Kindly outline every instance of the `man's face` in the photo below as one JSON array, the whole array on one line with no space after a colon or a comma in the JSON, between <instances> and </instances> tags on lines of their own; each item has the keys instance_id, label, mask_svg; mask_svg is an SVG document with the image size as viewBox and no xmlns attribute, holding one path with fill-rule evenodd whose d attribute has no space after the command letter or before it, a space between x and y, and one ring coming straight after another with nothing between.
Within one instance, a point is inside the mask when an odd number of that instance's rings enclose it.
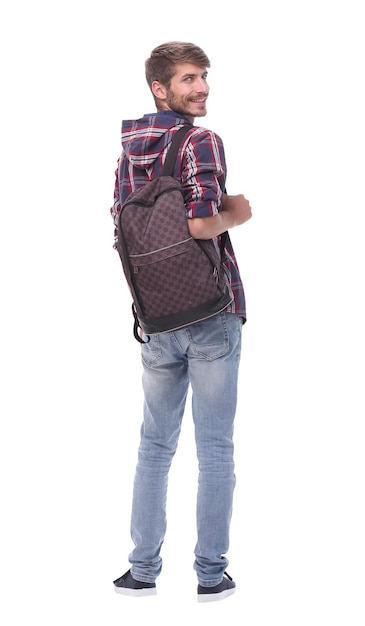
<instances>
[{"instance_id":1,"label":"man's face","mask_svg":"<svg viewBox=\"0 0 365 626\"><path fill-rule=\"evenodd\" d=\"M193 119L197 117L205 116L207 112L206 107L206 102L209 92L209 88L207 82L207 70L194 64L188 63L176 64L176 72L171 81L170 88L165 90L165 99L163 102L164 108L170 109L187 117Z\"/></svg>"}]
</instances>

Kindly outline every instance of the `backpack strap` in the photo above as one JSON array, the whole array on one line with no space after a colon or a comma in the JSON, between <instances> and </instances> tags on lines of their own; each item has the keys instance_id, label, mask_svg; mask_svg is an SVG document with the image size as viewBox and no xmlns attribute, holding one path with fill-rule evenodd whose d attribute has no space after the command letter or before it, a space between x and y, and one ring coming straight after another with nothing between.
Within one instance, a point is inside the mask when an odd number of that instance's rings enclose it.
<instances>
[{"instance_id":1,"label":"backpack strap","mask_svg":"<svg viewBox=\"0 0 365 626\"><path fill-rule=\"evenodd\" d=\"M226 245L228 235L228 231L225 231L221 234L220 239L220 249L221 257L223 260L223 256Z\"/></svg>"},{"instance_id":2,"label":"backpack strap","mask_svg":"<svg viewBox=\"0 0 365 626\"><path fill-rule=\"evenodd\" d=\"M176 131L167 154L163 167L162 172L162 176L173 176L176 159L178 151L183 139L186 134L192 127L188 125L184 125Z\"/></svg>"}]
</instances>

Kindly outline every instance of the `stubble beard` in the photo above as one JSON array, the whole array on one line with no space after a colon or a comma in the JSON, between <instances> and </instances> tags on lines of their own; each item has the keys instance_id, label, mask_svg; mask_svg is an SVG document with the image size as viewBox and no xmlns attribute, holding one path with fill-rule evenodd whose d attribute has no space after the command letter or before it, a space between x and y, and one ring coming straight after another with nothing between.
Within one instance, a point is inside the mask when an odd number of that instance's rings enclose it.
<instances>
[{"instance_id":1,"label":"stubble beard","mask_svg":"<svg viewBox=\"0 0 365 626\"><path fill-rule=\"evenodd\" d=\"M168 106L171 110L176 112L185 117L203 117L207 114L206 105L204 102L204 110L201 112L194 110L189 110L189 101L185 102L181 99L177 98L174 93L170 90L168 90L166 96L166 102Z\"/></svg>"}]
</instances>

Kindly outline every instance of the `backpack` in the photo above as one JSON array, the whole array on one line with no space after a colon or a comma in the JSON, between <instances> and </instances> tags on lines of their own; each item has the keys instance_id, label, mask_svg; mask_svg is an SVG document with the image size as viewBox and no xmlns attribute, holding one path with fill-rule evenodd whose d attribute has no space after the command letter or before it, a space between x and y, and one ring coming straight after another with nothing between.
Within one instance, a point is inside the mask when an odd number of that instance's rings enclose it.
<instances>
[{"instance_id":1,"label":"backpack","mask_svg":"<svg viewBox=\"0 0 365 626\"><path fill-rule=\"evenodd\" d=\"M118 242L117 247L127 282L133 299L132 308L134 319L133 336L141 343L148 341L151 334L172 331L208 318L224 310L232 302L233 297L222 260L227 232L221 236L221 255L217 251L212 240L194 240L189 232L183 194L180 183L173 176L176 157L184 136L191 126L183 126L176 132L167 154L161 175L150 180L142 187L130 193L120 210L117 227ZM137 331L141 327L147 337L142 340Z\"/></svg>"}]
</instances>

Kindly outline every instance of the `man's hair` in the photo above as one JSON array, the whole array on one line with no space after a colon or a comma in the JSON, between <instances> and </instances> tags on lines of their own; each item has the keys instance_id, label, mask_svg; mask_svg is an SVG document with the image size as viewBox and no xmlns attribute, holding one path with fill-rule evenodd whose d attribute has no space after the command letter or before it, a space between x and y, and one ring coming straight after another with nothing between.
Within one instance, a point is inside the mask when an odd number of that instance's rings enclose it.
<instances>
[{"instance_id":1,"label":"man's hair","mask_svg":"<svg viewBox=\"0 0 365 626\"><path fill-rule=\"evenodd\" d=\"M145 62L146 80L152 92L152 82L157 81L169 89L171 80L175 73L175 65L181 63L191 63L203 68L210 67L210 62L208 57L200 47L188 42L179 42L176 41L163 44L153 49L150 56Z\"/></svg>"}]
</instances>

